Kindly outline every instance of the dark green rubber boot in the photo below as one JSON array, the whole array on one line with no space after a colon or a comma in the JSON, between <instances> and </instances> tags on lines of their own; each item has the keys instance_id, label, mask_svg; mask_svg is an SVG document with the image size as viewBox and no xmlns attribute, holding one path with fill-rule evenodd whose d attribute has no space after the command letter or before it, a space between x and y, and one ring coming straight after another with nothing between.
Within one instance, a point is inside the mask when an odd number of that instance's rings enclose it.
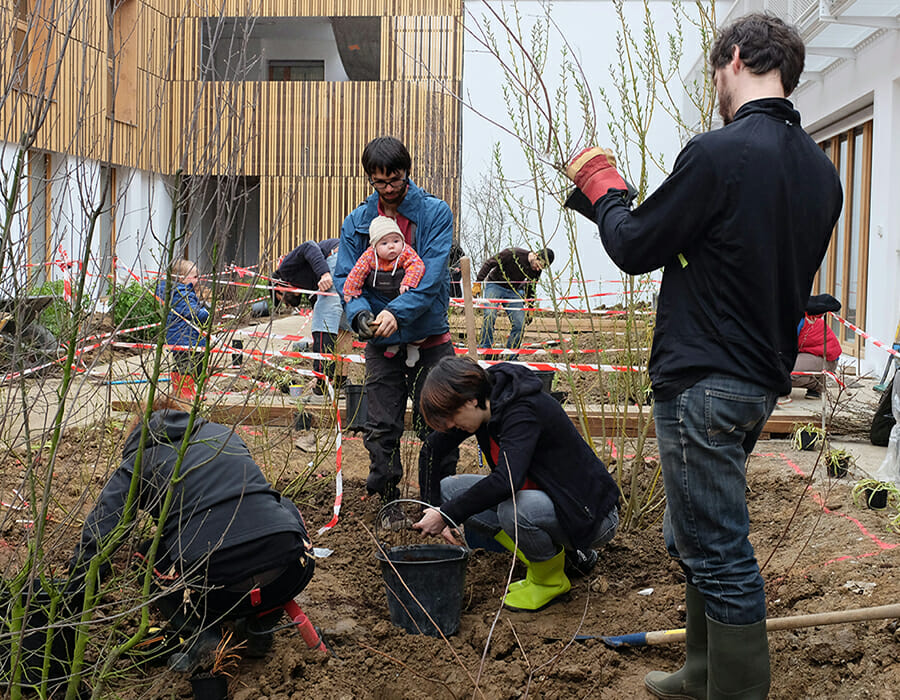
<instances>
[{"instance_id":1,"label":"dark green rubber boot","mask_svg":"<svg viewBox=\"0 0 900 700\"><path fill-rule=\"evenodd\" d=\"M707 618L708 647L708 691L707 696L709 700L762 700L767 697L770 685L770 668L768 642L765 620L749 625L729 625Z\"/></svg>"},{"instance_id":2,"label":"dark green rubber boot","mask_svg":"<svg viewBox=\"0 0 900 700\"><path fill-rule=\"evenodd\" d=\"M699 589L688 583L685 594L686 608L686 659L681 669L672 673L653 671L646 675L644 681L648 690L657 697L668 699L703 700L707 699L707 620L705 612L705 600Z\"/></svg>"}]
</instances>

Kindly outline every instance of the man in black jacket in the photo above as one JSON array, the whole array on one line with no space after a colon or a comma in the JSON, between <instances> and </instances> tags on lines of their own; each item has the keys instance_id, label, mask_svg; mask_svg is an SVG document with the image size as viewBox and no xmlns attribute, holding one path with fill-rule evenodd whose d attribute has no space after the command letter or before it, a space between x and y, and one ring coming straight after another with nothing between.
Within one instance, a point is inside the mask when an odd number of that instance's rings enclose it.
<instances>
[{"instance_id":1,"label":"man in black jacket","mask_svg":"<svg viewBox=\"0 0 900 700\"><path fill-rule=\"evenodd\" d=\"M779 396L790 392L790 374L797 351L796 330L842 203L841 185L833 164L800 126L800 116L786 98L797 85L806 53L798 31L773 16L756 14L741 18L721 32L709 55L725 128L696 136L684 147L666 181L633 212L626 203L628 188L608 151L588 149L572 160L566 172L580 190L570 201L588 202L608 255L628 274L642 274L665 266L649 367L655 398L654 417L667 498L664 532L669 552L683 565L687 580L687 659L683 668L672 674L652 672L644 679L649 691L661 697L712 698L763 698L770 685L764 584L748 537L749 521L745 497L746 461Z\"/></svg>"},{"instance_id":2,"label":"man in black jacket","mask_svg":"<svg viewBox=\"0 0 900 700\"><path fill-rule=\"evenodd\" d=\"M332 285L332 277L327 258L339 244L339 239L327 239L323 241L307 241L294 249L282 258L273 276L276 286L273 292L276 300L295 307L301 302L299 292L282 291L278 289L279 281L297 289L327 292ZM311 295L311 304L315 304L318 294Z\"/></svg>"},{"instance_id":3,"label":"man in black jacket","mask_svg":"<svg viewBox=\"0 0 900 700\"><path fill-rule=\"evenodd\" d=\"M295 597L308 584L314 569L312 550L303 520L295 505L272 489L242 441L230 427L213 423L197 416L191 426L189 414L163 402L151 415L144 436L142 423L137 419L123 449L123 460L104 487L99 498L86 519L70 565L70 591L80 590L94 560L98 558L100 578L109 570L112 557L135 522L135 510L146 510L162 530L159 548L152 564L161 585L155 604L184 637L193 636L186 653L174 654L169 661L172 670L189 671L204 662L219 642L218 621L248 618L252 630L257 613L277 608ZM255 656L265 652L272 635L258 634L248 640ZM150 542L139 548L138 560L143 561Z\"/></svg>"},{"instance_id":4,"label":"man in black jacket","mask_svg":"<svg viewBox=\"0 0 900 700\"><path fill-rule=\"evenodd\" d=\"M480 294L484 282L484 295L489 301L485 311L478 346L482 348L491 348L493 344L494 324L500 307L510 319L511 329L506 346L508 350L521 347L526 319L524 299L533 299L542 270L554 261L554 252L550 247L533 251L511 246L500 251L485 261L478 272L473 288L474 294Z\"/></svg>"}]
</instances>

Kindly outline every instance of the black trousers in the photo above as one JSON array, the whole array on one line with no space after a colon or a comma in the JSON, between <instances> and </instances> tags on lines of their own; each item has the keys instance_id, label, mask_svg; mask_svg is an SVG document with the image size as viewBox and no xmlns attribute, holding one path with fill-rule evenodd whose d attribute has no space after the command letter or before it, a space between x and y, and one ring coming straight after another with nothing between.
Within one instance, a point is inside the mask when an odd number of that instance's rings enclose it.
<instances>
[{"instance_id":1,"label":"black trousers","mask_svg":"<svg viewBox=\"0 0 900 700\"><path fill-rule=\"evenodd\" d=\"M367 412L364 434L364 444L369 452L371 463L366 487L370 494L379 493L384 500L394 500L400 496L398 485L403 475L401 439L404 431L407 398L411 396L413 404L413 429L420 440L424 440L431 432L420 415L418 407L422 387L429 371L441 358L455 354L450 341L421 350L419 362L412 368L406 366L406 346L402 345L393 358L384 357L384 350L369 343L365 347ZM457 448L443 460L449 464L441 470L454 473L459 453Z\"/></svg>"},{"instance_id":2,"label":"black trousers","mask_svg":"<svg viewBox=\"0 0 900 700\"><path fill-rule=\"evenodd\" d=\"M182 575L169 576L176 569L167 556L155 562L154 593L160 594L154 604L176 629L183 629L189 633L226 620L234 620L272 610L291 600L304 589L311 579L315 566L308 540L293 533L280 533L213 554L206 566L194 565ZM149 548L149 540L138 548L139 556ZM185 602L184 587L190 591L189 602ZM245 576L241 570L254 573Z\"/></svg>"}]
</instances>

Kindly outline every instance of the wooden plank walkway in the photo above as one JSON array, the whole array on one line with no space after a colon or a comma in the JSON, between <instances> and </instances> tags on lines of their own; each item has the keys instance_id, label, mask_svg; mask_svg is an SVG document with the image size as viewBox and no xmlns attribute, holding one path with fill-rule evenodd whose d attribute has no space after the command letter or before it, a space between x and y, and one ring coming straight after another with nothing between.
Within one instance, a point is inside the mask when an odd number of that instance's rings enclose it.
<instances>
[{"instance_id":1,"label":"wooden plank walkway","mask_svg":"<svg viewBox=\"0 0 900 700\"><path fill-rule=\"evenodd\" d=\"M258 402L251 404L218 402L209 406L209 418L221 424L266 425L283 427L293 425L299 412L296 406L273 403L269 404ZM595 437L610 437L624 434L630 437L636 436L642 423L637 407L631 407L627 410L620 406L618 416L613 411L613 406L603 412L597 406L588 411L586 423L590 434ZM770 417L765 426L761 438L790 435L793 425L817 419L809 413L784 413L776 412ZM331 423L331 407L319 404L304 404L303 411L312 417L316 425L323 426ZM136 402L113 400L112 405L113 410L132 412L139 408ZM648 436L655 437L650 407L643 407L643 423L649 421ZM575 408L566 408L567 413L581 433L581 428ZM348 421L344 400L340 404L342 426L346 426ZM412 411L408 408L406 414L406 428L411 428Z\"/></svg>"}]
</instances>

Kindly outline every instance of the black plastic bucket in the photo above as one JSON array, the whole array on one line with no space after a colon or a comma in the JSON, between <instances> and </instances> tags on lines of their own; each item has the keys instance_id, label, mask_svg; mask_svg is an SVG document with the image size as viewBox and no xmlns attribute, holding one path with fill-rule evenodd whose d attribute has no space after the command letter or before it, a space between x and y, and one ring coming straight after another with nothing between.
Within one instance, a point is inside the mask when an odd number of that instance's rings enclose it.
<instances>
[{"instance_id":1,"label":"black plastic bucket","mask_svg":"<svg viewBox=\"0 0 900 700\"><path fill-rule=\"evenodd\" d=\"M534 370L534 374L542 381L542 392L551 393L553 379L556 371L550 370Z\"/></svg>"},{"instance_id":2,"label":"black plastic bucket","mask_svg":"<svg viewBox=\"0 0 900 700\"><path fill-rule=\"evenodd\" d=\"M380 562L386 589L391 623L413 634L422 634L438 637L442 633L447 636L455 634L459 628L469 550L464 547L446 544L397 546L383 551L375 551Z\"/></svg>"},{"instance_id":3,"label":"black plastic bucket","mask_svg":"<svg viewBox=\"0 0 900 700\"><path fill-rule=\"evenodd\" d=\"M366 421L367 413L367 400L365 386L361 385L348 384L344 386L346 398L346 410L345 415L348 423L344 429L349 430L363 430Z\"/></svg>"}]
</instances>

